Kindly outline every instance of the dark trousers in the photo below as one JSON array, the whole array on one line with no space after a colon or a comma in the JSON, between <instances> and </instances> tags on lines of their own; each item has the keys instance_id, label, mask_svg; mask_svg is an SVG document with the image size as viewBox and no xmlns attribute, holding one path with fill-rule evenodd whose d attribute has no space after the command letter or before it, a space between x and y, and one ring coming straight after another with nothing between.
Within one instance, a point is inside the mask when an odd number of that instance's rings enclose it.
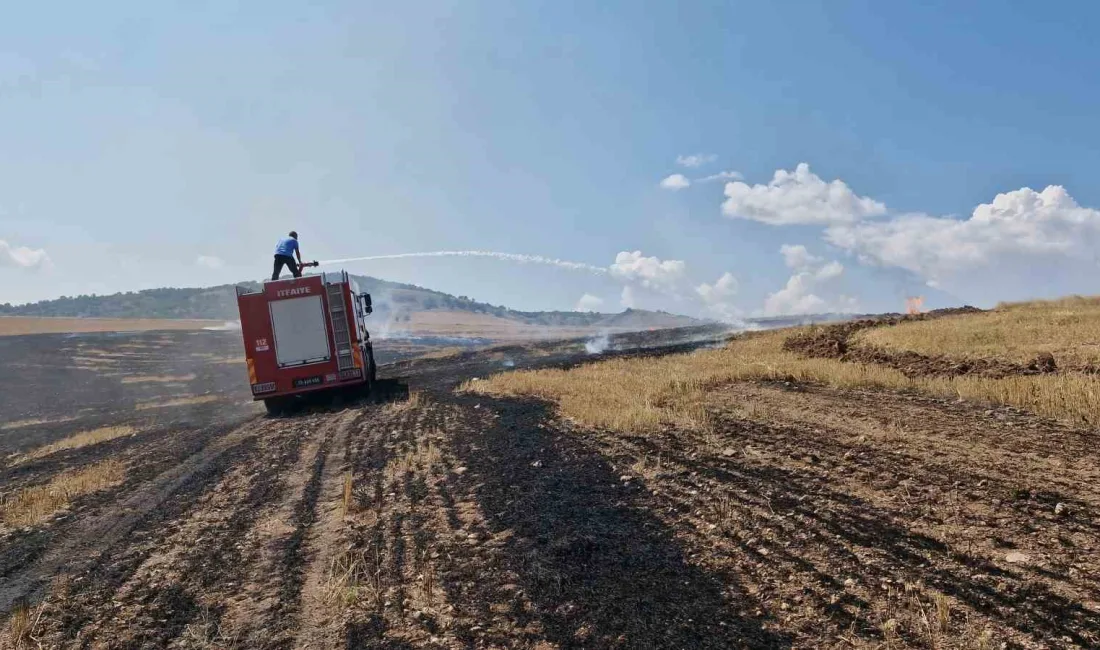
<instances>
[{"instance_id":1,"label":"dark trousers","mask_svg":"<svg viewBox=\"0 0 1100 650\"><path fill-rule=\"evenodd\" d=\"M278 280L284 265L287 267L295 278L300 278L302 273L293 257L284 255L274 255L274 268L272 276L272 280Z\"/></svg>"}]
</instances>

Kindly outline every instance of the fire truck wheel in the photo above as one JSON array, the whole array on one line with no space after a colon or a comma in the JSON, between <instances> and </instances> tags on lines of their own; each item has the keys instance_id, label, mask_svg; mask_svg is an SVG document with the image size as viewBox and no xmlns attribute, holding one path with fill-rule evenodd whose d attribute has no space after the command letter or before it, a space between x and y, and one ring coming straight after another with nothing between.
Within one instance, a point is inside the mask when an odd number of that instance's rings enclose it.
<instances>
[{"instance_id":1,"label":"fire truck wheel","mask_svg":"<svg viewBox=\"0 0 1100 650\"><path fill-rule=\"evenodd\" d=\"M374 359L373 350L368 351L368 362L369 366L368 375L368 381L372 384L376 382L377 378L377 369L376 364Z\"/></svg>"},{"instance_id":2,"label":"fire truck wheel","mask_svg":"<svg viewBox=\"0 0 1100 650\"><path fill-rule=\"evenodd\" d=\"M285 401L279 398L269 398L263 400L267 413L273 416L281 415L285 406Z\"/></svg>"}]
</instances>

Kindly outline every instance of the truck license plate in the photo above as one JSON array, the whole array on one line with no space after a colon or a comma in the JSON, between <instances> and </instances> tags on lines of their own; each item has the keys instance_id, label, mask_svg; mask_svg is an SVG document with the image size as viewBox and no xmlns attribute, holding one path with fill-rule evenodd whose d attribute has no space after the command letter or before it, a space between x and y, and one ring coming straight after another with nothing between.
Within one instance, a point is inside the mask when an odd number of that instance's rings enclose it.
<instances>
[{"instance_id":1,"label":"truck license plate","mask_svg":"<svg viewBox=\"0 0 1100 650\"><path fill-rule=\"evenodd\" d=\"M298 388L322 384L323 380L322 376L312 376L314 377L301 378L293 380L293 387Z\"/></svg>"},{"instance_id":2,"label":"truck license plate","mask_svg":"<svg viewBox=\"0 0 1100 650\"><path fill-rule=\"evenodd\" d=\"M266 383L260 383L252 385L252 390L253 394L260 394L275 391L276 387L274 382L268 382Z\"/></svg>"}]
</instances>

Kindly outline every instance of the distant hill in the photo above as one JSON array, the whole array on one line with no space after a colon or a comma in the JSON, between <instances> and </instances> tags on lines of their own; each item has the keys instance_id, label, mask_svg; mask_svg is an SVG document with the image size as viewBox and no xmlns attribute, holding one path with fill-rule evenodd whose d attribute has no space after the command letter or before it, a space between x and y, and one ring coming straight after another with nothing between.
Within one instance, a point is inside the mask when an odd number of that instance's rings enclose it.
<instances>
[{"instance_id":1,"label":"distant hill","mask_svg":"<svg viewBox=\"0 0 1100 650\"><path fill-rule=\"evenodd\" d=\"M697 319L661 312L629 309L617 314L560 311L522 312L409 284L398 283L366 276L353 276L361 290L371 294L377 318L384 318L398 326L420 312L463 312L488 315L526 325L546 327L640 329L688 326L701 323ZM238 317L234 284L205 288L167 288L103 295L82 295L20 305L0 304L0 316L200 319L233 320ZM259 287L258 283L250 282L239 286Z\"/></svg>"}]
</instances>

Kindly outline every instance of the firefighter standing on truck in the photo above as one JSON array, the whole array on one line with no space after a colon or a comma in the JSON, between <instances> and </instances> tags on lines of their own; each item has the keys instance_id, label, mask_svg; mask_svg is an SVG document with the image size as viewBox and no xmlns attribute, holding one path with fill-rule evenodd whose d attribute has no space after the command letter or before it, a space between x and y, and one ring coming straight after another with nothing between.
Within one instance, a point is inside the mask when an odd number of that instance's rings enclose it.
<instances>
[{"instance_id":1,"label":"firefighter standing on truck","mask_svg":"<svg viewBox=\"0 0 1100 650\"><path fill-rule=\"evenodd\" d=\"M272 276L273 281L278 280L284 265L287 267L295 278L300 278L302 274L301 271L302 263L298 241L298 235L296 231L291 231L288 236L279 240L275 249L274 256L274 268ZM294 255L298 256L296 263Z\"/></svg>"}]
</instances>

